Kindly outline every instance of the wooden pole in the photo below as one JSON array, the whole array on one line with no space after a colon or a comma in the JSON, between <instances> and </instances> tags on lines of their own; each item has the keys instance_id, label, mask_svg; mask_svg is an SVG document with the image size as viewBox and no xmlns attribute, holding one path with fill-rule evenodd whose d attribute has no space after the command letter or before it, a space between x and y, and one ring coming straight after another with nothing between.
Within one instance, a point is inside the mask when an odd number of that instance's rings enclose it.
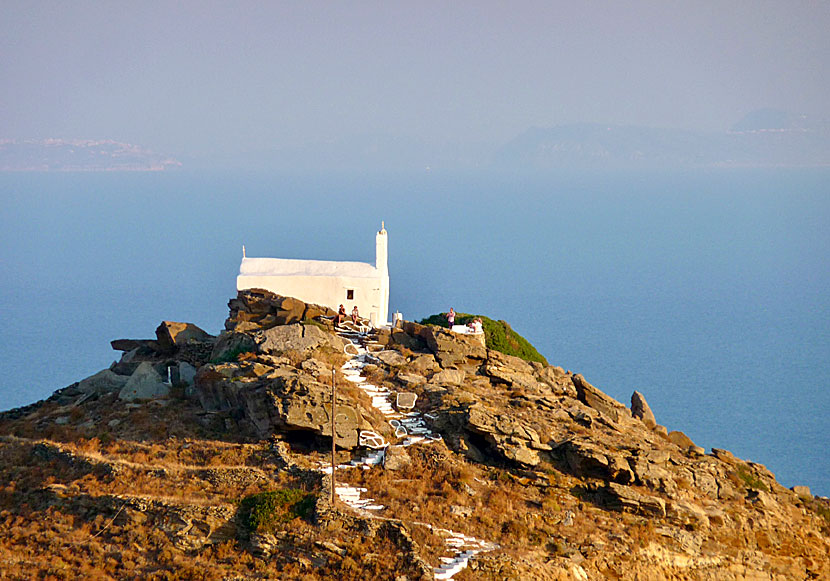
<instances>
[{"instance_id":1,"label":"wooden pole","mask_svg":"<svg viewBox=\"0 0 830 581\"><path fill-rule=\"evenodd\" d=\"M336 405L335 378L335 370L332 366L332 381L331 404L331 429L332 439L331 462L331 479L330 502L333 508L335 504L335 472L336 466L335 461L336 439L335 423Z\"/></svg>"}]
</instances>

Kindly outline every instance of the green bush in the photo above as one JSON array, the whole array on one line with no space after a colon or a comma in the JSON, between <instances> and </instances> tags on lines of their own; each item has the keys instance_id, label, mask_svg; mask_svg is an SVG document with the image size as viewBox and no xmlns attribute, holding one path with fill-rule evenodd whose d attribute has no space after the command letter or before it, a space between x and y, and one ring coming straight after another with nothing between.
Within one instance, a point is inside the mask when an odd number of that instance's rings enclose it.
<instances>
[{"instance_id":1,"label":"green bush","mask_svg":"<svg viewBox=\"0 0 830 581\"><path fill-rule=\"evenodd\" d=\"M756 490L769 491L769 489L765 483L756 475L748 470L750 469L743 466L737 466L736 473L738 477L748 488Z\"/></svg>"},{"instance_id":2,"label":"green bush","mask_svg":"<svg viewBox=\"0 0 830 581\"><path fill-rule=\"evenodd\" d=\"M536 361L548 365L547 361L536 349L533 345L511 328L509 324L502 320L496 321L485 316L462 313L456 313L455 324L465 324L476 318L481 318L487 347L506 354L519 357L527 361ZM448 327L445 314L435 314L420 321L419 324Z\"/></svg>"},{"instance_id":3,"label":"green bush","mask_svg":"<svg viewBox=\"0 0 830 581\"><path fill-rule=\"evenodd\" d=\"M222 354L215 358L210 360L210 363L215 364L234 362L238 361L239 356L252 350L240 346L230 350Z\"/></svg>"},{"instance_id":4,"label":"green bush","mask_svg":"<svg viewBox=\"0 0 830 581\"><path fill-rule=\"evenodd\" d=\"M302 490L288 488L273 491L265 492L249 496L243 499L240 504L240 511L241 521L250 532L272 532L277 529L279 525L289 522L295 518L300 517L310 521L317 497Z\"/></svg>"}]
</instances>

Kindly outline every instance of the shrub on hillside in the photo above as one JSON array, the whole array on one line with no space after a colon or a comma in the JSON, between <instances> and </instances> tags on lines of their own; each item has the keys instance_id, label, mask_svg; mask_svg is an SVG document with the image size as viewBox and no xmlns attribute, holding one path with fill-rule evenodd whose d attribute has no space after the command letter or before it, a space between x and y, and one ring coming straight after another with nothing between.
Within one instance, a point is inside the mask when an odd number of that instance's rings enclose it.
<instances>
[{"instance_id":1,"label":"shrub on hillside","mask_svg":"<svg viewBox=\"0 0 830 581\"><path fill-rule=\"evenodd\" d=\"M548 365L547 361L536 349L531 343L512 329L509 324L502 320L496 321L485 316L462 313L456 313L455 324L465 324L476 318L481 318L487 348L492 349L510 355L519 357L527 361L536 361ZM418 322L421 324L449 327L444 313L432 315Z\"/></svg>"},{"instance_id":2,"label":"shrub on hillside","mask_svg":"<svg viewBox=\"0 0 830 581\"><path fill-rule=\"evenodd\" d=\"M314 495L299 489L287 488L252 495L243 499L240 504L240 514L241 520L249 531L256 532L273 532L281 525L299 517L310 520L316 500Z\"/></svg>"}]
</instances>

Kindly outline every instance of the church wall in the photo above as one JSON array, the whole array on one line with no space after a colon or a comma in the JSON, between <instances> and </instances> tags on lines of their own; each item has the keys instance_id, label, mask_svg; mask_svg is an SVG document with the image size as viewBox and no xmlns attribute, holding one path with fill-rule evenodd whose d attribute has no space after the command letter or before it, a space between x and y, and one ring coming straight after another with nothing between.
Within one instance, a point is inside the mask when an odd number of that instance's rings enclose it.
<instances>
[{"instance_id":1,"label":"church wall","mask_svg":"<svg viewBox=\"0 0 830 581\"><path fill-rule=\"evenodd\" d=\"M239 275L237 279L237 290L260 288L285 296L295 297L306 302L318 304L337 310L340 304L344 305L349 315L356 304L362 317L368 318L376 325L387 323L386 303L383 299L388 297L388 277L367 278L347 277L301 276L261 276ZM353 299L347 299L347 289L354 290ZM385 278L385 284L381 283Z\"/></svg>"}]
</instances>

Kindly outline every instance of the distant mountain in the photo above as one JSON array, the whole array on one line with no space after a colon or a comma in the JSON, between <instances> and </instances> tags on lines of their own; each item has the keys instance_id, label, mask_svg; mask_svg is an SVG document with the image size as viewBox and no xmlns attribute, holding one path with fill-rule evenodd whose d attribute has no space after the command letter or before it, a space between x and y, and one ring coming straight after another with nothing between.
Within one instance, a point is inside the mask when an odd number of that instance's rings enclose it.
<instances>
[{"instance_id":1,"label":"distant mountain","mask_svg":"<svg viewBox=\"0 0 830 581\"><path fill-rule=\"evenodd\" d=\"M627 167L708 167L720 166L751 167L809 167L830 165L830 130L819 124L810 124L805 117L793 118L767 110L747 117L725 133L705 133L671 129L661 129L633 126L614 126L594 124L579 124L529 129L498 150L494 157L494 166L510 168Z\"/></svg>"},{"instance_id":2,"label":"distant mountain","mask_svg":"<svg viewBox=\"0 0 830 581\"><path fill-rule=\"evenodd\" d=\"M66 140L62 139L26 140L2 139L0 143L0 171L159 171L181 166L180 162L170 157L153 152L136 145L110 140Z\"/></svg>"}]
</instances>

